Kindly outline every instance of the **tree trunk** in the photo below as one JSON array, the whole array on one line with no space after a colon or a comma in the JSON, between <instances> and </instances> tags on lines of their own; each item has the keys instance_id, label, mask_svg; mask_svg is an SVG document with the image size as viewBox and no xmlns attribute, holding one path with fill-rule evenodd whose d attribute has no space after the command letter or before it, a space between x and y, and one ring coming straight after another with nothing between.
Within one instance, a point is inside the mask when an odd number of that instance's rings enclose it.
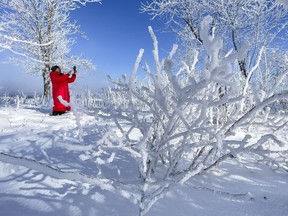
<instances>
[{"instance_id":1,"label":"tree trunk","mask_svg":"<svg viewBox=\"0 0 288 216\"><path fill-rule=\"evenodd\" d=\"M43 70L44 91L44 98L48 100L51 95L51 84L50 86L51 80L50 80L51 52L52 46L50 45L43 47L42 52L43 59L45 63L45 66ZM47 41L44 41L44 43L48 43L48 42L52 41L52 31L53 21L52 19L54 15L55 11L55 9L50 2L46 0L46 3L48 7L48 10L46 19L45 19L47 23L47 30L46 35Z\"/></svg>"},{"instance_id":2,"label":"tree trunk","mask_svg":"<svg viewBox=\"0 0 288 216\"><path fill-rule=\"evenodd\" d=\"M239 59L238 64L240 68L241 72L246 79L247 77L248 76L246 67L245 60L240 60ZM232 35L232 40L234 48L238 53L238 48L236 43L235 30L234 28L231 33Z\"/></svg>"},{"instance_id":3,"label":"tree trunk","mask_svg":"<svg viewBox=\"0 0 288 216\"><path fill-rule=\"evenodd\" d=\"M44 98L47 99L51 96L51 88L50 84L51 82L49 74L50 67L47 65L46 65L44 70L43 68L43 73L44 89Z\"/></svg>"}]
</instances>

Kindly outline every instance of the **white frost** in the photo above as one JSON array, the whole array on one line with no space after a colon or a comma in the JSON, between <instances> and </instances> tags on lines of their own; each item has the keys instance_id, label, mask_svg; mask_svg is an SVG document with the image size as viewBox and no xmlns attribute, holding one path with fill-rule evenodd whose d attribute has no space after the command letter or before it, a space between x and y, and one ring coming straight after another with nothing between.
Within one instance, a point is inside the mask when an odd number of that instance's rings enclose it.
<instances>
[{"instance_id":1,"label":"white frost","mask_svg":"<svg viewBox=\"0 0 288 216\"><path fill-rule=\"evenodd\" d=\"M63 99L63 97L61 95L57 97L59 99L60 103L66 107L70 106L70 103Z\"/></svg>"}]
</instances>

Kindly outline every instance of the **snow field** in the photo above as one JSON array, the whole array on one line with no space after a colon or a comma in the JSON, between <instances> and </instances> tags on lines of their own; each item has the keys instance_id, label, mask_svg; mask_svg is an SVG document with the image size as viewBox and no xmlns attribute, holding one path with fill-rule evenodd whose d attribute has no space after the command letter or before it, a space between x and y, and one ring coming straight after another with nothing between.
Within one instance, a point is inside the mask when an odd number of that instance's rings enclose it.
<instances>
[{"instance_id":1,"label":"snow field","mask_svg":"<svg viewBox=\"0 0 288 216\"><path fill-rule=\"evenodd\" d=\"M0 108L0 152L37 161L65 172L81 173L90 177L105 176L127 183L137 181L138 173L132 159L120 151L116 153L114 161L99 170L95 164L96 155L90 158L81 158L81 156L95 153L96 142L100 140L99 130L103 130L108 122L103 123L100 119L96 120L94 115L88 113L81 115L80 121L83 131L83 142L79 141L77 133L78 130L74 114L70 113L62 116L49 116L49 110L19 108L18 111L10 108ZM273 170L266 166L255 163L254 159L243 154L238 160L230 159L208 173L196 177L181 186L174 187L166 196L155 204L147 214L151 216L166 215L170 216L203 215L243 215L264 216L268 215L283 216L288 213L288 173ZM16 165L0 162L0 200L1 216L24 216L28 215L43 216L61 215L66 216L88 216L107 215L132 216L137 215L138 208L134 203L123 197L108 191L103 185L103 190L91 183L85 183L80 178L73 181L66 179L62 179L63 175L47 175L47 171L40 167L33 169L29 169L29 164L20 164ZM108 151L106 160L112 155Z\"/></svg>"}]
</instances>

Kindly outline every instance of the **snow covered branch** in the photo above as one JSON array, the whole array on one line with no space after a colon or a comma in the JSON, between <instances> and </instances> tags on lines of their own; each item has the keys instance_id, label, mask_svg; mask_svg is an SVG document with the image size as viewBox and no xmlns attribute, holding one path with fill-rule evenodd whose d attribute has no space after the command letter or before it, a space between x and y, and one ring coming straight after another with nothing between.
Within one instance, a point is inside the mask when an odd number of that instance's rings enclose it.
<instances>
[{"instance_id":1,"label":"snow covered branch","mask_svg":"<svg viewBox=\"0 0 288 216\"><path fill-rule=\"evenodd\" d=\"M10 41L24 43L36 46L48 46L52 44L54 42L52 41L51 41L47 43L40 44L33 42L25 40L20 40L16 38L11 37L6 35L3 36L3 37L8 40Z\"/></svg>"}]
</instances>

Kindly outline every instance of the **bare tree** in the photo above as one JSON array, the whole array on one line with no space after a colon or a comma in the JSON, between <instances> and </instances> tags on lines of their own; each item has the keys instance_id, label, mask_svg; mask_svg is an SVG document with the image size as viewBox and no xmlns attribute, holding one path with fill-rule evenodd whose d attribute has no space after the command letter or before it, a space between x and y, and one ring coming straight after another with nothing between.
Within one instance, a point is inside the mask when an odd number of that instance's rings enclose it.
<instances>
[{"instance_id":1,"label":"bare tree","mask_svg":"<svg viewBox=\"0 0 288 216\"><path fill-rule=\"evenodd\" d=\"M94 67L90 61L76 57L68 56L71 46L76 42L72 35L79 33L79 27L76 22L72 22L70 16L70 11L79 8L79 6L84 5L89 2L100 2L100 0L65 0L61 1L51 0L4 0L0 2L0 33L2 36L1 40L2 48L7 49L18 55L13 60L14 63L22 64L28 72L30 72L38 74L41 73L44 81L44 94L47 98L50 94L50 80L49 75L51 64L61 64L64 68L69 64L74 63L92 68Z\"/></svg>"}]
</instances>

